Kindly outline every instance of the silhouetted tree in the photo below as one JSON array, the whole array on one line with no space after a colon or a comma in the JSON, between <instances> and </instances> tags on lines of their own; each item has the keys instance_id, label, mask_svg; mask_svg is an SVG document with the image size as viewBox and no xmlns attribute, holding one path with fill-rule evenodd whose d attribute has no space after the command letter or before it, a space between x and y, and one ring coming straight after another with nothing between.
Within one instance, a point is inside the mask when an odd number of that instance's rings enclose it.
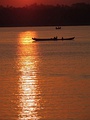
<instances>
[{"instance_id":1,"label":"silhouetted tree","mask_svg":"<svg viewBox=\"0 0 90 120\"><path fill-rule=\"evenodd\" d=\"M16 8L11 6L3 7L5 6L0 6L0 26L31 26L39 26L52 25L50 26L55 25L90 25L90 4L82 3L77 3L75 4L70 5L72 6L59 5L59 4L55 6L51 5L47 5L39 4L41 5L33 4L29 6L22 7L18 7Z\"/></svg>"}]
</instances>

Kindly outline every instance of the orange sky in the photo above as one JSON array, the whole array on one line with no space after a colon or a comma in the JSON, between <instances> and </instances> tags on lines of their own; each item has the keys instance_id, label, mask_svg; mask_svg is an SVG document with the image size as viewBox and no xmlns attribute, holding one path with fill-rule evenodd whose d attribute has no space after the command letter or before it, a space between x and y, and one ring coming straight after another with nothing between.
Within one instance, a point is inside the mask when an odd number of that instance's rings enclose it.
<instances>
[{"instance_id":1,"label":"orange sky","mask_svg":"<svg viewBox=\"0 0 90 120\"><path fill-rule=\"evenodd\" d=\"M90 3L90 0L0 0L0 5L8 6L6 5L13 6L22 6L29 5L34 3L41 4L39 3L46 4L54 4L52 5L61 4L67 4L67 5L75 3L82 2Z\"/></svg>"}]
</instances>

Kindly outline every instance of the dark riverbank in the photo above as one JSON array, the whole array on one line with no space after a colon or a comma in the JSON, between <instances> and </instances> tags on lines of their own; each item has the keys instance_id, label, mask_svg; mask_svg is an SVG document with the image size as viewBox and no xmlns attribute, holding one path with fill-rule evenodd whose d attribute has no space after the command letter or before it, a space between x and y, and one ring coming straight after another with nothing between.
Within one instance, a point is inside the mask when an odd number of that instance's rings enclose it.
<instances>
[{"instance_id":1,"label":"dark riverbank","mask_svg":"<svg viewBox=\"0 0 90 120\"><path fill-rule=\"evenodd\" d=\"M81 3L77 3L70 6L58 5L54 6L50 5L39 5L35 4L28 6L27 6L20 8L19 7L17 8L11 6L3 7L5 6L0 6L0 27L12 27L17 26L15 27L21 26L19 27L28 26L58 26L58 25L62 26L67 25L71 26L74 25L74 26L79 25L90 25L90 4Z\"/></svg>"}]
</instances>

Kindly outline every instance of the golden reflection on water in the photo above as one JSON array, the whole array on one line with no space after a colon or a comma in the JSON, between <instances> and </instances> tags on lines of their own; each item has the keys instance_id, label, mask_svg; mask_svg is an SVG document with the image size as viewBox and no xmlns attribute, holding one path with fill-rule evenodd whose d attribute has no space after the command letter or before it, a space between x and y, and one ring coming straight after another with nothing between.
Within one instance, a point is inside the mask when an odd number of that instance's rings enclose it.
<instances>
[{"instance_id":1,"label":"golden reflection on water","mask_svg":"<svg viewBox=\"0 0 90 120\"><path fill-rule=\"evenodd\" d=\"M20 110L19 113L18 117L19 115L19 120L23 120L30 119L34 120L37 119L37 120L39 119L38 116L37 110L39 110L39 106L40 98L36 96L38 96L40 91L39 90L37 78L36 74L37 68L37 58L36 60L37 52L37 46L35 45L33 46L31 38L36 35L34 34L36 33L32 32L26 31L28 32L24 32L20 33L19 40L18 53L19 59L18 57L19 62L18 60L18 65L20 73L19 82L19 90L20 102L19 106Z\"/></svg>"},{"instance_id":2,"label":"golden reflection on water","mask_svg":"<svg viewBox=\"0 0 90 120\"><path fill-rule=\"evenodd\" d=\"M23 45L27 44L31 44L29 43L33 42L32 37L35 36L36 36L36 32L28 31L24 32L22 32L19 34L19 38L20 38L18 42L20 43L18 44L25 44Z\"/></svg>"}]
</instances>

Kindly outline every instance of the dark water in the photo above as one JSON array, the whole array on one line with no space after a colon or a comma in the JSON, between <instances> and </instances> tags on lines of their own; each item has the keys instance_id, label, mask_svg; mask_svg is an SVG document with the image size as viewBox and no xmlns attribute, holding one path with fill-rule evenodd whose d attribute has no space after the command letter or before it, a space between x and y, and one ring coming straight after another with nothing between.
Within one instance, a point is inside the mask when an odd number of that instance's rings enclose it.
<instances>
[{"instance_id":1,"label":"dark water","mask_svg":"<svg viewBox=\"0 0 90 120\"><path fill-rule=\"evenodd\" d=\"M73 27L67 26L63 26L61 30L56 30L55 27L34 27L0 28L0 120L90 120L90 32L90 26L71 26ZM53 37L58 36L59 38L64 37L70 37L75 36L75 41L68 41L34 42L32 41L32 37Z\"/></svg>"}]
</instances>

